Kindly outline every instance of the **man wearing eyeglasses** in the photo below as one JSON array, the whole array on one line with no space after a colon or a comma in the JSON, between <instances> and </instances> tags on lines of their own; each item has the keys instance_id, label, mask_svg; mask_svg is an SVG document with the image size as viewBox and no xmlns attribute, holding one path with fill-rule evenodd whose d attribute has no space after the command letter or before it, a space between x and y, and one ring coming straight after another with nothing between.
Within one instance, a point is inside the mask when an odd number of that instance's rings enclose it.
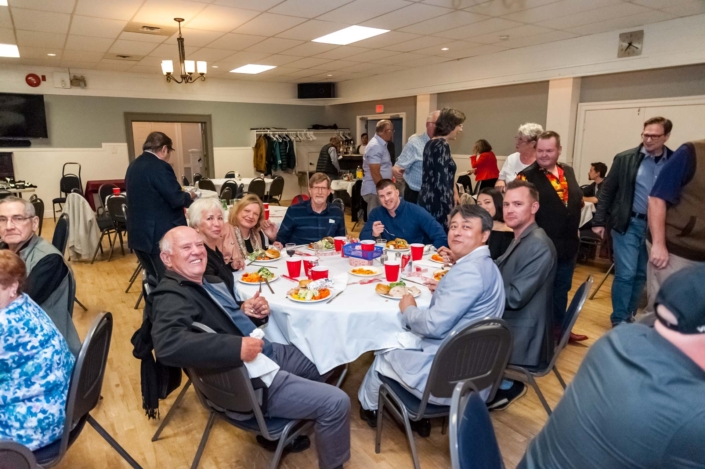
<instances>
[{"instance_id":1,"label":"man wearing eyeglasses","mask_svg":"<svg viewBox=\"0 0 705 469\"><path fill-rule=\"evenodd\" d=\"M0 249L8 249L19 255L26 265L27 273L26 286L23 288L30 298L44 310L66 340L72 353L78 355L81 343L72 320L73 297L71 296L72 282L71 272L65 262L62 254L52 244L35 234L39 223L34 207L29 201L15 197L8 197L0 201Z\"/></svg>"},{"instance_id":2,"label":"man wearing eyeglasses","mask_svg":"<svg viewBox=\"0 0 705 469\"><path fill-rule=\"evenodd\" d=\"M639 300L645 285L646 279L648 256L646 246L648 197L660 172L673 152L665 146L672 129L672 122L664 117L653 117L643 123L642 142L639 146L616 155L598 198L598 202L592 222L594 232L604 238L605 228L610 226L612 234L615 269L615 277L612 287L612 299L613 311L610 318L613 326L627 322L633 322Z\"/></svg>"}]
</instances>

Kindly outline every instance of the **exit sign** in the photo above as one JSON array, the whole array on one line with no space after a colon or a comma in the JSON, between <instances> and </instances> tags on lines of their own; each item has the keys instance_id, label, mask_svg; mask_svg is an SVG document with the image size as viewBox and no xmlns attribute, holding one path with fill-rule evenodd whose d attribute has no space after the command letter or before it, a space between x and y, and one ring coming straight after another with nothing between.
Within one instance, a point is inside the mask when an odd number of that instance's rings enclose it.
<instances>
[{"instance_id":1,"label":"exit sign","mask_svg":"<svg viewBox=\"0 0 705 469\"><path fill-rule=\"evenodd\" d=\"M379 104L375 106L376 113L383 113L384 111L384 105L380 104Z\"/></svg>"}]
</instances>

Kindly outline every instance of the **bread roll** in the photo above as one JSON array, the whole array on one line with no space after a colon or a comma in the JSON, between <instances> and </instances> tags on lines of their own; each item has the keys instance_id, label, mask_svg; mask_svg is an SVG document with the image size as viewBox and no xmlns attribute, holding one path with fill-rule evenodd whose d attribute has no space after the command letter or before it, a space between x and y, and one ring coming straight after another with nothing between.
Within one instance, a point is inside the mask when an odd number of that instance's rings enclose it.
<instances>
[{"instance_id":1,"label":"bread roll","mask_svg":"<svg viewBox=\"0 0 705 469\"><path fill-rule=\"evenodd\" d=\"M376 288L375 289L377 293L385 295L388 295L390 290L389 286L384 284L377 284Z\"/></svg>"},{"instance_id":2,"label":"bread roll","mask_svg":"<svg viewBox=\"0 0 705 469\"><path fill-rule=\"evenodd\" d=\"M281 255L281 253L276 249L272 248L265 250L265 254L268 258L273 259L278 259Z\"/></svg>"},{"instance_id":3,"label":"bread roll","mask_svg":"<svg viewBox=\"0 0 705 469\"><path fill-rule=\"evenodd\" d=\"M300 288L304 288L308 286L311 282L311 280L309 279L304 279L299 281L299 286Z\"/></svg>"}]
</instances>

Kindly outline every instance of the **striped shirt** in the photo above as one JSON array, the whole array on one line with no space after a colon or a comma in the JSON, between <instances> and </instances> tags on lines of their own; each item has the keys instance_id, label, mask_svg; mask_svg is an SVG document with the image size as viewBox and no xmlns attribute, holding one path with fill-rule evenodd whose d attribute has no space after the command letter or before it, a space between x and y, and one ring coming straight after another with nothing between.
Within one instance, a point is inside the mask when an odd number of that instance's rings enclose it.
<instances>
[{"instance_id":1,"label":"striped shirt","mask_svg":"<svg viewBox=\"0 0 705 469\"><path fill-rule=\"evenodd\" d=\"M404 180L411 189L415 191L419 191L422 183L423 157L424 149L430 138L426 132L418 134L412 135L408 140L402 151L400 156L395 165L404 169Z\"/></svg>"},{"instance_id":2,"label":"striped shirt","mask_svg":"<svg viewBox=\"0 0 705 469\"><path fill-rule=\"evenodd\" d=\"M299 245L306 244L318 241L327 236L345 236L346 230L343 214L338 207L327 205L325 209L320 213L316 213L312 208L310 200L289 207L277 235L277 239L281 244L292 243Z\"/></svg>"}]
</instances>

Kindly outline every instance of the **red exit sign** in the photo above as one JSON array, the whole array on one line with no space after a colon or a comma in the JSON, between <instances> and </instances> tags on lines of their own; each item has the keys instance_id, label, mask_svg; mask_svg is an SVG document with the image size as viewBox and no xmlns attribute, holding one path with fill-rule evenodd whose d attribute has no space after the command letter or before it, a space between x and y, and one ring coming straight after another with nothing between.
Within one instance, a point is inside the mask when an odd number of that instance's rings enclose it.
<instances>
[{"instance_id":1,"label":"red exit sign","mask_svg":"<svg viewBox=\"0 0 705 469\"><path fill-rule=\"evenodd\" d=\"M380 104L379 104L375 106L376 113L383 113L384 111L384 105Z\"/></svg>"}]
</instances>

